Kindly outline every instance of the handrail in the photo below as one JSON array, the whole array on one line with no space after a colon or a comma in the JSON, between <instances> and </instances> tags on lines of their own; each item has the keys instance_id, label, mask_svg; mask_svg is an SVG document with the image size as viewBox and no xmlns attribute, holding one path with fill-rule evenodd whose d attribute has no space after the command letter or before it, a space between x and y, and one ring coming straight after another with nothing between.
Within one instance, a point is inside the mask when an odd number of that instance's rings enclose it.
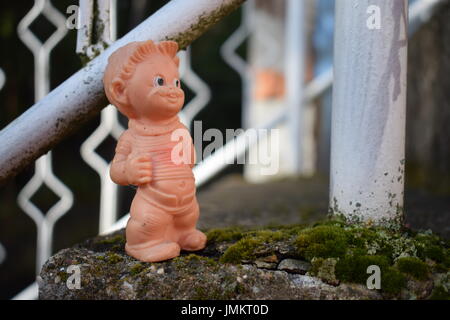
<instances>
[{"instance_id":1,"label":"handrail","mask_svg":"<svg viewBox=\"0 0 450 320\"><path fill-rule=\"evenodd\" d=\"M95 116L107 103L103 88L102 77L109 55L118 48L132 41L140 41L151 40L158 41L170 39L178 42L181 48L185 47L213 25L242 4L246 0L172 0L126 35L117 41L101 54L17 118L0 132L0 184L14 176L40 156L54 147L63 139L76 130L87 121Z\"/></svg>"}]
</instances>

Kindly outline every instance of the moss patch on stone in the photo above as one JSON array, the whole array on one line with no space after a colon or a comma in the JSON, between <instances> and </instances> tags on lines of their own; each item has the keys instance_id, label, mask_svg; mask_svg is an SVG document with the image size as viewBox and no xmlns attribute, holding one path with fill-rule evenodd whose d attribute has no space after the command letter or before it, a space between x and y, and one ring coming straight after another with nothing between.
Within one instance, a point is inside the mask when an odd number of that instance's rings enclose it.
<instances>
[{"instance_id":1,"label":"moss patch on stone","mask_svg":"<svg viewBox=\"0 0 450 320\"><path fill-rule=\"evenodd\" d=\"M316 276L330 284L336 285L340 282L365 284L369 276L366 269L372 265L380 266L382 291L388 295L398 295L407 286L408 280L423 281L430 280L431 273L446 273L449 269L449 243L430 232L417 233L406 229L397 230L375 226L370 226L358 224L348 224L339 219L316 223L313 227L290 226L254 231L250 230L237 232L228 230L221 239L226 239L231 242L234 237L240 239L229 245L218 261L222 263L231 263L238 264L244 262L253 261L263 256L274 255L281 259L290 258L305 260L312 263L312 268L309 274Z\"/></svg>"},{"instance_id":2,"label":"moss patch on stone","mask_svg":"<svg viewBox=\"0 0 450 320\"><path fill-rule=\"evenodd\" d=\"M208 243L216 242L220 242L235 241L240 240L243 236L243 229L239 227L229 227L231 228L216 229L212 229L210 230L206 233L207 237Z\"/></svg>"},{"instance_id":3,"label":"moss patch on stone","mask_svg":"<svg viewBox=\"0 0 450 320\"><path fill-rule=\"evenodd\" d=\"M286 233L282 231L264 230L256 230L254 231L248 231L242 234L241 239L227 249L222 256L219 261L223 263L238 263L242 261L246 261L253 260L260 256L266 256L276 253L267 246L277 241L281 241L287 237Z\"/></svg>"},{"instance_id":4,"label":"moss patch on stone","mask_svg":"<svg viewBox=\"0 0 450 320\"><path fill-rule=\"evenodd\" d=\"M343 233L341 227L326 225L319 225L319 226L302 230L295 241L295 243L297 250L299 256L310 261L315 257L324 258L336 258L344 256L346 254L347 240L347 235Z\"/></svg>"},{"instance_id":5,"label":"moss patch on stone","mask_svg":"<svg viewBox=\"0 0 450 320\"><path fill-rule=\"evenodd\" d=\"M432 300L450 300L450 293L448 289L444 286L442 285L438 285L440 286L435 287L429 299Z\"/></svg>"},{"instance_id":6,"label":"moss patch on stone","mask_svg":"<svg viewBox=\"0 0 450 320\"><path fill-rule=\"evenodd\" d=\"M202 264L203 264L208 267L216 268L218 265L217 261L212 258L208 257L201 256L196 254L187 254L189 255L185 255L177 257L172 260L175 267L175 268L179 270L193 268L195 269L195 265Z\"/></svg>"},{"instance_id":7,"label":"moss patch on stone","mask_svg":"<svg viewBox=\"0 0 450 320\"><path fill-rule=\"evenodd\" d=\"M124 252L125 239L123 230L110 235L93 238L67 251L47 266L53 275L58 275L63 281L67 274L59 270L69 264L83 264L82 286L89 286L93 289L83 298L95 298L102 291L110 297L171 299L175 297L202 299L233 299L239 297L259 297L263 289L267 291L267 282L277 288L281 285L278 279L284 279L286 288L292 288L291 277L301 276L276 270L284 259L296 259L312 265L306 275L322 279L321 290L349 290L354 293L364 289L365 294L374 294L379 297L408 299L413 298L423 299L429 297L438 299L446 298L450 287L448 277L436 282L436 277L447 274L450 269L450 243L430 232L416 232L356 224L350 225L337 218L317 223L312 226L293 225L289 226L275 226L253 229L237 228L215 229L207 232L208 240L206 248L194 253L182 252L179 257L164 262L146 263L137 261ZM372 265L380 266L381 273L381 292L367 290L366 283L369 276L366 269ZM260 267L261 261L271 263L271 268ZM284 292L282 297L291 297ZM59 283L59 289L66 290Z\"/></svg>"},{"instance_id":8,"label":"moss patch on stone","mask_svg":"<svg viewBox=\"0 0 450 320\"><path fill-rule=\"evenodd\" d=\"M106 256L106 261L111 264L115 264L121 262L123 259L124 258L120 255L116 253L112 252L108 252Z\"/></svg>"},{"instance_id":9,"label":"moss patch on stone","mask_svg":"<svg viewBox=\"0 0 450 320\"><path fill-rule=\"evenodd\" d=\"M145 270L145 266L143 264L139 263L138 263L134 265L130 268L130 273L132 276L136 275L140 273L144 270Z\"/></svg>"},{"instance_id":10,"label":"moss patch on stone","mask_svg":"<svg viewBox=\"0 0 450 320\"><path fill-rule=\"evenodd\" d=\"M397 269L402 272L410 275L416 279L421 280L425 280L428 278L428 274L429 270L428 265L420 260L419 258L415 257L405 257L398 259L396 265Z\"/></svg>"}]
</instances>

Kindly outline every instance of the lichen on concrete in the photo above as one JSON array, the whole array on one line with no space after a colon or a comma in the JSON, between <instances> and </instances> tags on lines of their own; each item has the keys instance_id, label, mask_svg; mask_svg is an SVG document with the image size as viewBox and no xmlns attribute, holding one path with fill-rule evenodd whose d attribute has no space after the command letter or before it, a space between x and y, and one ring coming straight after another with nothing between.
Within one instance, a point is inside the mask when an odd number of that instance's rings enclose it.
<instances>
[{"instance_id":1,"label":"lichen on concrete","mask_svg":"<svg viewBox=\"0 0 450 320\"><path fill-rule=\"evenodd\" d=\"M328 220L308 227L299 225L270 227L253 229L237 228L213 229L207 232L208 244L204 250L193 253L183 252L178 258L158 263L144 263L127 256L124 251L125 238L123 230L110 235L97 237L69 249L65 249L49 259L42 269L40 283L40 299L384 299L411 299L448 298L450 267L450 244L430 232L418 233L405 229L399 231L378 227L365 227L358 225L348 225L340 220ZM65 282L70 280L66 271L70 264L78 264L81 269L81 290L69 290ZM366 287L367 269L372 264L381 268L381 290L370 290Z\"/></svg>"}]
</instances>

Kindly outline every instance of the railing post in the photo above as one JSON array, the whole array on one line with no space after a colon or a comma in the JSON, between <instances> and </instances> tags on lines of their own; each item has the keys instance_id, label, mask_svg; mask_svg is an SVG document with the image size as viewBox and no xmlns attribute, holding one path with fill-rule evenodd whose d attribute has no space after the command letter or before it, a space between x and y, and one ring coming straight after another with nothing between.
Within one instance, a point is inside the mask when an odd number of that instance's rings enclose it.
<instances>
[{"instance_id":1,"label":"railing post","mask_svg":"<svg viewBox=\"0 0 450 320\"><path fill-rule=\"evenodd\" d=\"M100 198L99 233L101 234L115 223L117 218L117 201L118 187L111 179L109 173L109 164L100 156L95 151L98 146L111 134L117 141L124 130L119 121L117 109L113 106L109 105L101 111L101 116L100 125L82 145L80 150L82 158L99 174L101 183ZM117 0L103 0L99 1L87 0L80 0L81 17L85 19L77 34L77 53L84 59L89 60L93 58L96 52L100 53L104 51L104 46L109 45L116 40ZM93 25L96 20L97 26ZM101 29L99 25L103 26Z\"/></svg>"},{"instance_id":2,"label":"railing post","mask_svg":"<svg viewBox=\"0 0 450 320\"><path fill-rule=\"evenodd\" d=\"M304 19L305 7L305 1L288 0L286 4L286 23L285 48L286 52L285 63L286 87L286 103L289 110L288 126L290 137L290 143L289 147L292 149L289 155L291 158L291 172L298 175L304 173L304 157L303 153L305 129L304 124L305 108L303 102L303 89L305 81L305 23Z\"/></svg>"},{"instance_id":3,"label":"railing post","mask_svg":"<svg viewBox=\"0 0 450 320\"><path fill-rule=\"evenodd\" d=\"M398 225L402 221L403 207L405 148L406 75L407 67L407 46L408 0L336 0L336 20L334 58L335 78L333 98L330 202L331 211L335 214L342 214L349 220L353 221L357 220L382 225Z\"/></svg>"}]
</instances>

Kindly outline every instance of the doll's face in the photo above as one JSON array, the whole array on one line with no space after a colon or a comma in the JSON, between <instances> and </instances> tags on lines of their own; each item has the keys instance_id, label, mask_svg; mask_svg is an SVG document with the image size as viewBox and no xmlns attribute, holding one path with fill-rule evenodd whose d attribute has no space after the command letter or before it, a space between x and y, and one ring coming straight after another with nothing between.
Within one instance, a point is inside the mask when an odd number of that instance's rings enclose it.
<instances>
[{"instance_id":1,"label":"doll's face","mask_svg":"<svg viewBox=\"0 0 450 320\"><path fill-rule=\"evenodd\" d=\"M169 119L177 114L181 109L184 103L184 93L180 86L179 74L177 65L173 62L171 58L160 54L156 54L137 65L132 78L128 81L127 88L128 99L135 114L138 118L146 118L157 121Z\"/></svg>"}]
</instances>

